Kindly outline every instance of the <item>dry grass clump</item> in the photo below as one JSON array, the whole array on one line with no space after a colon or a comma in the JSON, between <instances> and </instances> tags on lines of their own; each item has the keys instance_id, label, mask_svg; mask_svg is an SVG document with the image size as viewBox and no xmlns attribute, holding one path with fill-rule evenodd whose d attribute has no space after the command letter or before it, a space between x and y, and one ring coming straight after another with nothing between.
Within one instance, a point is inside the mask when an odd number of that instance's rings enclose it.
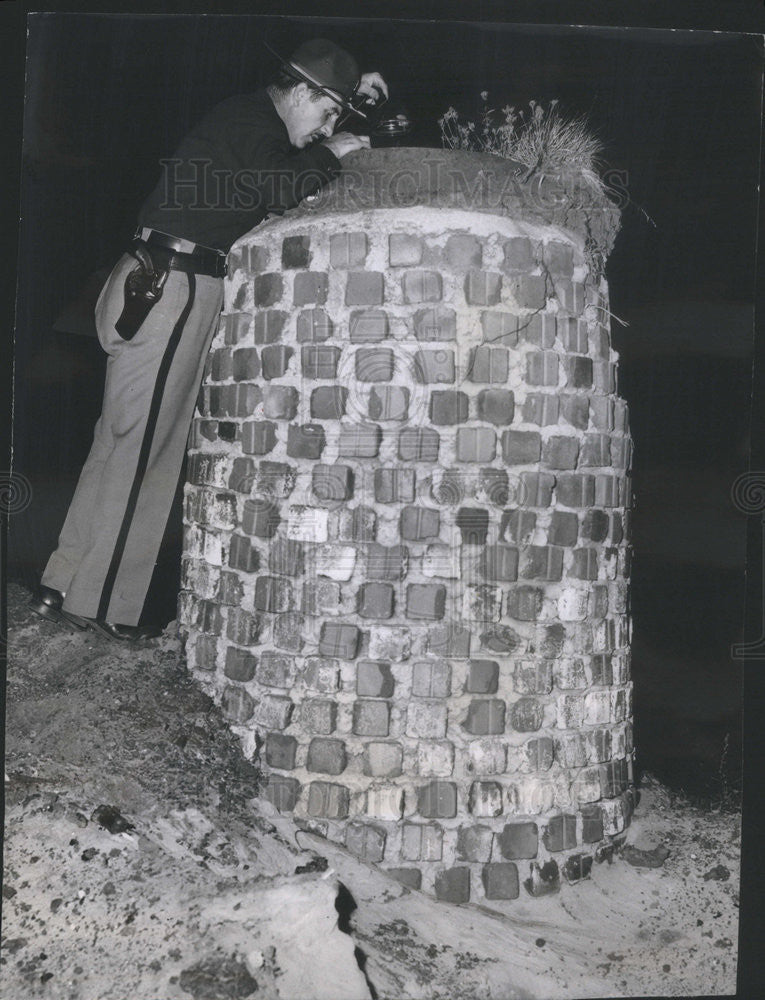
<instances>
[{"instance_id":1,"label":"dry grass clump","mask_svg":"<svg viewBox=\"0 0 765 1000\"><path fill-rule=\"evenodd\" d=\"M603 148L601 142L591 130L585 117L566 118L560 111L556 100L552 100L547 108L535 101L529 101L529 112L507 105L499 111L488 106L488 91L480 94L483 106L478 123L462 118L454 107L450 107L439 120L443 148L468 150L495 154L523 164L530 172L557 173L563 171L574 171L589 175L594 182L598 180L599 157Z\"/></svg>"}]
</instances>

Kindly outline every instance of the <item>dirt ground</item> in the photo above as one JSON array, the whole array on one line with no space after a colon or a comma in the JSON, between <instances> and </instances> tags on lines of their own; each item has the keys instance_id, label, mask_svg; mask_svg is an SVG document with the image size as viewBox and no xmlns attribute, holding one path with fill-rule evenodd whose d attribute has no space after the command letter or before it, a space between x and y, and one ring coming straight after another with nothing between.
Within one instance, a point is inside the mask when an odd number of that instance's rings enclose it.
<instances>
[{"instance_id":1,"label":"dirt ground","mask_svg":"<svg viewBox=\"0 0 765 1000\"><path fill-rule=\"evenodd\" d=\"M542 899L523 898L494 907L437 903L359 862L341 848L300 830L258 798L258 772L243 756L214 705L190 683L173 629L139 649L125 649L91 633L74 633L40 621L26 608L27 592L13 585L9 589L9 671L7 693L2 995L17 1000L226 1000L251 996L287 1000L439 1000L717 995L735 992L738 922L740 827L736 813L701 811L647 778L627 840L638 849L665 845L671 854L660 868L633 867L623 856L594 867L591 879Z\"/></svg>"}]
</instances>

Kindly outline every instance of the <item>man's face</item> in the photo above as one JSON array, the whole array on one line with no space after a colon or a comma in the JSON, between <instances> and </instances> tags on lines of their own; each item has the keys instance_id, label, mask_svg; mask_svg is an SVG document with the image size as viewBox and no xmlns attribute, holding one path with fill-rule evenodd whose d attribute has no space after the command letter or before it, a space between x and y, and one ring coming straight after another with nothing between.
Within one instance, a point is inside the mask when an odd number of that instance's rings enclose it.
<instances>
[{"instance_id":1,"label":"man's face","mask_svg":"<svg viewBox=\"0 0 765 1000\"><path fill-rule=\"evenodd\" d=\"M293 98L290 104L285 122L292 145L301 149L315 141L319 141L332 135L342 108L328 96L320 95L317 100L311 98L316 93L303 83L292 91Z\"/></svg>"}]
</instances>

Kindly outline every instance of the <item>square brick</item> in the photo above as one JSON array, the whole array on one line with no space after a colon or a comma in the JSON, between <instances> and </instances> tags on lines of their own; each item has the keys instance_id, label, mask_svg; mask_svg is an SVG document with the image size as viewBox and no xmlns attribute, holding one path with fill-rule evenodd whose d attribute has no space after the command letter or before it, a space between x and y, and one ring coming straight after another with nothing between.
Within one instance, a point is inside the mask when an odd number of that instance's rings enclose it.
<instances>
[{"instance_id":1,"label":"square brick","mask_svg":"<svg viewBox=\"0 0 765 1000\"><path fill-rule=\"evenodd\" d=\"M295 576L301 575L304 570L304 554L302 542L281 537L274 540L270 547L268 557L269 570L273 573L282 575Z\"/></svg>"},{"instance_id":2,"label":"square brick","mask_svg":"<svg viewBox=\"0 0 765 1000\"><path fill-rule=\"evenodd\" d=\"M348 816L349 808L349 789L342 785L326 782L314 781L310 783L307 810L309 815L315 817L325 817L331 819L343 819Z\"/></svg>"},{"instance_id":3,"label":"square brick","mask_svg":"<svg viewBox=\"0 0 765 1000\"><path fill-rule=\"evenodd\" d=\"M488 510L481 508L474 508L462 507L457 510L456 525L460 529L462 545L484 545L488 534L489 514Z\"/></svg>"},{"instance_id":4,"label":"square brick","mask_svg":"<svg viewBox=\"0 0 765 1000\"><path fill-rule=\"evenodd\" d=\"M295 306L299 306L314 303L322 305L326 302L328 289L328 274L321 272L302 271L295 275L293 287L293 302Z\"/></svg>"},{"instance_id":5,"label":"square brick","mask_svg":"<svg viewBox=\"0 0 765 1000\"><path fill-rule=\"evenodd\" d=\"M368 408L369 416L372 420L392 420L401 421L407 419L410 393L409 388L396 386L373 386L370 391Z\"/></svg>"},{"instance_id":6,"label":"square brick","mask_svg":"<svg viewBox=\"0 0 765 1000\"><path fill-rule=\"evenodd\" d=\"M226 651L226 656L224 670L225 676L232 680L243 682L248 682L254 678L257 661L256 657L244 650L233 647L228 647Z\"/></svg>"},{"instance_id":7,"label":"square brick","mask_svg":"<svg viewBox=\"0 0 765 1000\"><path fill-rule=\"evenodd\" d=\"M429 777L449 777L454 773L455 754L454 745L448 740L422 739L417 743L415 771L419 775Z\"/></svg>"},{"instance_id":8,"label":"square brick","mask_svg":"<svg viewBox=\"0 0 765 1000\"><path fill-rule=\"evenodd\" d=\"M338 457L348 457L367 458L377 456L382 438L382 430L377 424L357 424L353 425L341 425L338 443Z\"/></svg>"},{"instance_id":9,"label":"square brick","mask_svg":"<svg viewBox=\"0 0 765 1000\"><path fill-rule=\"evenodd\" d=\"M478 418L496 425L507 425L512 422L514 414L514 395L512 391L501 389L486 389L479 393L477 399Z\"/></svg>"},{"instance_id":10,"label":"square brick","mask_svg":"<svg viewBox=\"0 0 765 1000\"><path fill-rule=\"evenodd\" d=\"M460 462L492 462L496 453L496 433L492 428L480 427L461 427L457 429L456 444L456 459Z\"/></svg>"},{"instance_id":11,"label":"square brick","mask_svg":"<svg viewBox=\"0 0 765 1000\"><path fill-rule=\"evenodd\" d=\"M465 393L453 390L447 390L441 391L435 390L430 393L430 421L436 425L452 425L467 422L469 411L469 398Z\"/></svg>"},{"instance_id":12,"label":"square brick","mask_svg":"<svg viewBox=\"0 0 765 1000\"><path fill-rule=\"evenodd\" d=\"M526 464L535 464L540 460L541 452L541 438L539 433L534 431L524 431L506 430L502 433L501 442L504 461L509 465Z\"/></svg>"},{"instance_id":13,"label":"square brick","mask_svg":"<svg viewBox=\"0 0 765 1000\"><path fill-rule=\"evenodd\" d=\"M289 725L294 705L287 695L264 695L256 704L253 716L255 722L258 726L271 730L283 730Z\"/></svg>"},{"instance_id":14,"label":"square brick","mask_svg":"<svg viewBox=\"0 0 765 1000\"><path fill-rule=\"evenodd\" d=\"M549 851L554 852L572 848L577 845L576 834L576 815L558 815L549 819L543 834L543 842Z\"/></svg>"},{"instance_id":15,"label":"square brick","mask_svg":"<svg viewBox=\"0 0 765 1000\"><path fill-rule=\"evenodd\" d=\"M416 266L421 262L423 247L422 239L417 236L406 234L389 234L389 253L388 258L391 267Z\"/></svg>"},{"instance_id":16,"label":"square brick","mask_svg":"<svg viewBox=\"0 0 765 1000\"><path fill-rule=\"evenodd\" d=\"M244 381L257 379L260 373L260 363L257 348L240 348L233 352L230 375L237 381ZM215 378L215 365L213 365L213 378ZM222 379L229 376L221 374Z\"/></svg>"},{"instance_id":17,"label":"square brick","mask_svg":"<svg viewBox=\"0 0 765 1000\"><path fill-rule=\"evenodd\" d=\"M309 742L306 767L307 771L336 775L342 773L348 765L344 741L338 739L315 737Z\"/></svg>"},{"instance_id":18,"label":"square brick","mask_svg":"<svg viewBox=\"0 0 765 1000\"><path fill-rule=\"evenodd\" d=\"M572 436L554 436L549 438L543 443L542 460L548 467L558 470L576 469L577 465L577 460L579 453L579 442L577 438Z\"/></svg>"},{"instance_id":19,"label":"square brick","mask_svg":"<svg viewBox=\"0 0 765 1000\"><path fill-rule=\"evenodd\" d=\"M277 505L272 501L263 499L245 500L243 509L242 522L242 528L245 533L265 538L273 537L276 532L280 518Z\"/></svg>"},{"instance_id":20,"label":"square brick","mask_svg":"<svg viewBox=\"0 0 765 1000\"><path fill-rule=\"evenodd\" d=\"M353 659L356 655L360 639L359 629L353 625L324 622L321 629L318 651L320 656L329 656L347 660Z\"/></svg>"},{"instance_id":21,"label":"square brick","mask_svg":"<svg viewBox=\"0 0 765 1000\"><path fill-rule=\"evenodd\" d=\"M560 580L562 576L563 558L563 550L556 546L532 546L523 548L520 569L520 575L524 579Z\"/></svg>"},{"instance_id":22,"label":"square brick","mask_svg":"<svg viewBox=\"0 0 765 1000\"><path fill-rule=\"evenodd\" d=\"M415 497L415 470L404 468L383 468L374 470L374 483L375 499L378 503L411 502Z\"/></svg>"},{"instance_id":23,"label":"square brick","mask_svg":"<svg viewBox=\"0 0 765 1000\"><path fill-rule=\"evenodd\" d=\"M531 393L526 398L523 405L522 418L524 422L545 426L557 424L559 417L559 396L548 393Z\"/></svg>"},{"instance_id":24,"label":"square brick","mask_svg":"<svg viewBox=\"0 0 765 1000\"><path fill-rule=\"evenodd\" d=\"M517 822L506 824L501 833L496 835L496 845L500 855L507 860L524 859L532 859L536 857L538 852L538 828L535 822Z\"/></svg>"},{"instance_id":25,"label":"square brick","mask_svg":"<svg viewBox=\"0 0 765 1000\"><path fill-rule=\"evenodd\" d=\"M406 617L411 619L432 621L439 620L444 617L446 594L446 586L439 584L408 584L406 595Z\"/></svg>"},{"instance_id":26,"label":"square brick","mask_svg":"<svg viewBox=\"0 0 765 1000\"><path fill-rule=\"evenodd\" d=\"M476 493L476 498L483 501L494 504L500 507L505 507L510 501L510 484L508 474L504 469L487 468L480 470L478 489Z\"/></svg>"},{"instance_id":27,"label":"square brick","mask_svg":"<svg viewBox=\"0 0 765 1000\"><path fill-rule=\"evenodd\" d=\"M398 457L402 460L407 460L429 462L437 462L440 442L439 433L431 428L416 428L408 427L400 431L398 437Z\"/></svg>"},{"instance_id":28,"label":"square brick","mask_svg":"<svg viewBox=\"0 0 765 1000\"><path fill-rule=\"evenodd\" d=\"M390 711L390 704L386 701L359 699L353 703L352 731L355 735L366 736L385 736L389 735Z\"/></svg>"},{"instance_id":29,"label":"square brick","mask_svg":"<svg viewBox=\"0 0 765 1000\"><path fill-rule=\"evenodd\" d=\"M467 585L463 591L462 616L467 621L492 622L498 622L501 616L502 591L500 587L495 587L487 585Z\"/></svg>"},{"instance_id":30,"label":"square brick","mask_svg":"<svg viewBox=\"0 0 765 1000\"><path fill-rule=\"evenodd\" d=\"M346 846L349 851L369 863L376 863L382 861L385 853L386 834L384 830L365 823L356 823L348 826L346 833Z\"/></svg>"},{"instance_id":31,"label":"square brick","mask_svg":"<svg viewBox=\"0 0 765 1000\"><path fill-rule=\"evenodd\" d=\"M587 474L569 473L563 473L555 479L555 492L558 503L564 506L573 508L590 507L595 504L595 480L593 476Z\"/></svg>"},{"instance_id":32,"label":"square brick","mask_svg":"<svg viewBox=\"0 0 765 1000\"><path fill-rule=\"evenodd\" d=\"M509 351L502 347L492 347L481 345L476 347L471 351L467 374L467 378L474 383L503 383L507 382L509 371Z\"/></svg>"},{"instance_id":33,"label":"square brick","mask_svg":"<svg viewBox=\"0 0 765 1000\"><path fill-rule=\"evenodd\" d=\"M564 367L566 374L566 385L571 388L575 389L590 388L593 384L593 363L591 358L577 355L569 355L564 358Z\"/></svg>"},{"instance_id":34,"label":"square brick","mask_svg":"<svg viewBox=\"0 0 765 1000\"><path fill-rule=\"evenodd\" d=\"M481 316L481 322L484 344L499 344L507 346L516 346L518 339L518 318L515 314L495 311L482 311ZM505 381L505 378L498 381Z\"/></svg>"},{"instance_id":35,"label":"square brick","mask_svg":"<svg viewBox=\"0 0 765 1000\"><path fill-rule=\"evenodd\" d=\"M519 732L537 731L541 727L543 720L543 707L537 699L529 697L519 698L511 707L510 718L511 728Z\"/></svg>"},{"instance_id":36,"label":"square brick","mask_svg":"<svg viewBox=\"0 0 765 1000\"><path fill-rule=\"evenodd\" d=\"M349 500L353 495L353 471L350 466L340 465L325 465L319 464L312 467L312 494L322 501L330 501Z\"/></svg>"},{"instance_id":37,"label":"square brick","mask_svg":"<svg viewBox=\"0 0 765 1000\"><path fill-rule=\"evenodd\" d=\"M306 268L309 266L311 257L310 248L310 236L306 235L299 235L285 237L282 242L282 250L281 261L283 269L293 269Z\"/></svg>"},{"instance_id":38,"label":"square brick","mask_svg":"<svg viewBox=\"0 0 765 1000\"><path fill-rule=\"evenodd\" d=\"M481 876L484 889L485 898L493 900L509 900L519 898L519 879L517 866L511 862L493 862L483 866Z\"/></svg>"},{"instance_id":39,"label":"square brick","mask_svg":"<svg viewBox=\"0 0 765 1000\"><path fill-rule=\"evenodd\" d=\"M312 418L333 420L340 419L345 413L348 394L348 389L342 386L333 385L318 387L312 391L310 402Z\"/></svg>"},{"instance_id":40,"label":"square brick","mask_svg":"<svg viewBox=\"0 0 765 1000\"><path fill-rule=\"evenodd\" d=\"M391 584L383 583L365 583L359 588L358 595L357 612L361 618L387 619L393 616L394 596L394 591Z\"/></svg>"},{"instance_id":41,"label":"square brick","mask_svg":"<svg viewBox=\"0 0 765 1000\"><path fill-rule=\"evenodd\" d=\"M419 661L414 664L412 680L412 694L417 697L432 698L444 698L449 696L451 692L451 668L446 660L433 660L429 661Z\"/></svg>"},{"instance_id":42,"label":"square brick","mask_svg":"<svg viewBox=\"0 0 765 1000\"><path fill-rule=\"evenodd\" d=\"M355 366L356 378L363 382L380 382L389 381L393 377L394 367L394 355L392 350L388 348L359 348L355 353Z\"/></svg>"},{"instance_id":43,"label":"square brick","mask_svg":"<svg viewBox=\"0 0 765 1000\"><path fill-rule=\"evenodd\" d=\"M389 662L383 661L360 660L357 665L356 692L360 697L374 697L389 698L393 696L394 688L394 680Z\"/></svg>"},{"instance_id":44,"label":"square brick","mask_svg":"<svg viewBox=\"0 0 765 1000\"><path fill-rule=\"evenodd\" d=\"M266 745L265 750L266 762L268 766L286 770L294 769L297 746L297 740L293 737L278 733L268 733L266 737Z\"/></svg>"},{"instance_id":45,"label":"square brick","mask_svg":"<svg viewBox=\"0 0 765 1000\"><path fill-rule=\"evenodd\" d=\"M437 739L445 737L448 711L445 703L436 701L418 701L408 702L406 713L406 734L417 739Z\"/></svg>"},{"instance_id":46,"label":"square brick","mask_svg":"<svg viewBox=\"0 0 765 1000\"><path fill-rule=\"evenodd\" d=\"M442 383L454 384L455 379L455 370L454 351L441 349L439 350L421 350L415 353L413 361L415 378L422 384Z\"/></svg>"},{"instance_id":47,"label":"square brick","mask_svg":"<svg viewBox=\"0 0 765 1000\"><path fill-rule=\"evenodd\" d=\"M297 389L291 386L273 385L264 387L263 394L263 408L265 417L273 419L293 419L296 413L299 395Z\"/></svg>"},{"instance_id":48,"label":"square brick","mask_svg":"<svg viewBox=\"0 0 765 1000\"><path fill-rule=\"evenodd\" d=\"M468 671L465 684L465 693L486 694L494 694L498 691L499 666L497 662L489 660L469 660Z\"/></svg>"},{"instance_id":49,"label":"square brick","mask_svg":"<svg viewBox=\"0 0 765 1000\"><path fill-rule=\"evenodd\" d=\"M361 305L378 306L383 304L384 298L384 275L379 272L360 271L348 273L346 286L345 301L346 306Z\"/></svg>"},{"instance_id":50,"label":"square brick","mask_svg":"<svg viewBox=\"0 0 765 1000\"><path fill-rule=\"evenodd\" d=\"M482 261L482 248L480 240L476 236L465 234L452 234L447 240L445 247L445 256L448 263L454 270L463 271L469 268L480 268Z\"/></svg>"},{"instance_id":51,"label":"square brick","mask_svg":"<svg viewBox=\"0 0 765 1000\"><path fill-rule=\"evenodd\" d=\"M278 310L259 310L254 317L253 332L252 339L255 344L273 344L280 338L287 318L288 313Z\"/></svg>"},{"instance_id":52,"label":"square brick","mask_svg":"<svg viewBox=\"0 0 765 1000\"><path fill-rule=\"evenodd\" d=\"M310 379L333 379L337 377L337 369L341 354L341 349L334 346L322 344L312 344L301 347L301 369L303 377Z\"/></svg>"},{"instance_id":53,"label":"square brick","mask_svg":"<svg viewBox=\"0 0 765 1000\"><path fill-rule=\"evenodd\" d=\"M576 514L572 512L554 511L547 532L547 540L550 545L561 546L572 546L576 544L578 533L578 519Z\"/></svg>"},{"instance_id":54,"label":"square brick","mask_svg":"<svg viewBox=\"0 0 765 1000\"><path fill-rule=\"evenodd\" d=\"M296 336L299 343L310 343L323 342L332 336L334 327L333 323L325 311L319 307L314 309L304 310L299 313L296 324Z\"/></svg>"},{"instance_id":55,"label":"square brick","mask_svg":"<svg viewBox=\"0 0 765 1000\"><path fill-rule=\"evenodd\" d=\"M355 344L360 343L376 343L387 339L389 332L388 316L385 311L378 309L352 311L350 319L350 342Z\"/></svg>"},{"instance_id":56,"label":"square brick","mask_svg":"<svg viewBox=\"0 0 765 1000\"><path fill-rule=\"evenodd\" d=\"M492 781L476 781L471 783L468 798L468 807L471 814L478 817L494 818L502 814L503 810L502 795L502 789L499 783Z\"/></svg>"},{"instance_id":57,"label":"square brick","mask_svg":"<svg viewBox=\"0 0 765 1000\"><path fill-rule=\"evenodd\" d=\"M400 744L393 742L368 742L364 745L362 759L362 770L365 775L371 777L397 777L402 774L403 762L403 750Z\"/></svg>"},{"instance_id":58,"label":"square brick","mask_svg":"<svg viewBox=\"0 0 765 1000\"><path fill-rule=\"evenodd\" d=\"M454 867L437 873L435 877L434 891L438 900L456 903L465 903L469 901L470 895L470 869L466 867Z\"/></svg>"},{"instance_id":59,"label":"square brick","mask_svg":"<svg viewBox=\"0 0 765 1000\"><path fill-rule=\"evenodd\" d=\"M266 454L272 450L276 443L276 425L269 421L247 421L242 424L242 433L241 446L243 452L260 455Z\"/></svg>"},{"instance_id":60,"label":"square brick","mask_svg":"<svg viewBox=\"0 0 765 1000\"><path fill-rule=\"evenodd\" d=\"M507 240L504 245L504 268L509 271L525 271L534 267L536 263L533 252L531 241L524 237L515 237Z\"/></svg>"},{"instance_id":61,"label":"square brick","mask_svg":"<svg viewBox=\"0 0 765 1000\"><path fill-rule=\"evenodd\" d=\"M294 686L296 675L295 657L271 650L266 650L261 654L256 673L257 681L266 686L290 689Z\"/></svg>"},{"instance_id":62,"label":"square brick","mask_svg":"<svg viewBox=\"0 0 765 1000\"><path fill-rule=\"evenodd\" d=\"M249 539L241 535L235 534L231 536L229 551L229 564L232 568L240 570L247 573L255 572L259 567L260 563L260 557L258 551L252 545Z\"/></svg>"},{"instance_id":63,"label":"square brick","mask_svg":"<svg viewBox=\"0 0 765 1000\"><path fill-rule=\"evenodd\" d=\"M498 273L479 270L471 270L466 276L464 286L465 299L468 305L481 306L490 306L498 304L501 297L502 275Z\"/></svg>"},{"instance_id":64,"label":"square brick","mask_svg":"<svg viewBox=\"0 0 765 1000\"><path fill-rule=\"evenodd\" d=\"M534 310L541 310L545 308L547 297L547 283L544 275L538 275L523 274L513 278L510 285L511 293L519 307Z\"/></svg>"},{"instance_id":65,"label":"square brick","mask_svg":"<svg viewBox=\"0 0 765 1000\"><path fill-rule=\"evenodd\" d=\"M535 313L519 321L519 333L525 343L530 344L545 350L554 346L557 329L555 315L546 313Z\"/></svg>"},{"instance_id":66,"label":"square brick","mask_svg":"<svg viewBox=\"0 0 765 1000\"><path fill-rule=\"evenodd\" d=\"M463 729L472 734L480 736L489 735L496 735L504 732L505 726L505 702L500 699L473 699L469 704L466 717L462 724Z\"/></svg>"},{"instance_id":67,"label":"square brick","mask_svg":"<svg viewBox=\"0 0 765 1000\"><path fill-rule=\"evenodd\" d=\"M503 511L500 522L499 535L500 540L524 543L529 541L536 527L536 513L531 511L516 508Z\"/></svg>"},{"instance_id":68,"label":"square brick","mask_svg":"<svg viewBox=\"0 0 765 1000\"><path fill-rule=\"evenodd\" d=\"M410 304L424 302L433 302L442 300L442 282L441 275L436 271L408 270L403 274L402 285L404 302Z\"/></svg>"},{"instance_id":69,"label":"square brick","mask_svg":"<svg viewBox=\"0 0 765 1000\"><path fill-rule=\"evenodd\" d=\"M472 633L469 628L451 622L447 625L434 626L428 630L427 651L436 656L450 657L455 659L466 658L469 654Z\"/></svg>"},{"instance_id":70,"label":"square brick","mask_svg":"<svg viewBox=\"0 0 765 1000\"><path fill-rule=\"evenodd\" d=\"M456 341L456 314L453 309L440 306L418 310L415 314L413 321L415 339L422 342L443 341Z\"/></svg>"},{"instance_id":71,"label":"square brick","mask_svg":"<svg viewBox=\"0 0 765 1000\"><path fill-rule=\"evenodd\" d=\"M548 694L552 689L552 661L544 660L540 662L516 660L513 670L513 688L516 693L523 694Z\"/></svg>"},{"instance_id":72,"label":"square brick","mask_svg":"<svg viewBox=\"0 0 765 1000\"><path fill-rule=\"evenodd\" d=\"M326 542L328 538L328 523L329 511L318 507L302 505L291 505L289 509L287 527L287 538L296 541L306 541L320 543Z\"/></svg>"},{"instance_id":73,"label":"square brick","mask_svg":"<svg viewBox=\"0 0 765 1000\"><path fill-rule=\"evenodd\" d=\"M404 823L402 829L402 846L401 850L402 858L406 860L429 861L441 861L443 850L443 832L438 824L426 824Z\"/></svg>"},{"instance_id":74,"label":"square brick","mask_svg":"<svg viewBox=\"0 0 765 1000\"><path fill-rule=\"evenodd\" d=\"M453 818L457 812L457 786L452 782L434 780L421 787L417 791L418 811L424 818Z\"/></svg>"},{"instance_id":75,"label":"square brick","mask_svg":"<svg viewBox=\"0 0 765 1000\"><path fill-rule=\"evenodd\" d=\"M408 565L408 550L406 546L395 546L387 547L374 542L369 545L367 563L367 577L371 580L385 580L394 581L402 579L406 573Z\"/></svg>"},{"instance_id":76,"label":"square brick","mask_svg":"<svg viewBox=\"0 0 765 1000\"><path fill-rule=\"evenodd\" d=\"M321 617L340 614L341 608L341 593L340 586L337 582L320 578L304 581L302 596L302 611L307 615L315 617Z\"/></svg>"},{"instance_id":77,"label":"square brick","mask_svg":"<svg viewBox=\"0 0 765 1000\"><path fill-rule=\"evenodd\" d=\"M540 351L527 353L527 367L526 378L529 385L552 386L557 386L559 377L559 366L558 355L551 351Z\"/></svg>"},{"instance_id":78,"label":"square brick","mask_svg":"<svg viewBox=\"0 0 765 1000\"><path fill-rule=\"evenodd\" d=\"M493 545L485 548L482 554L481 565L482 574L487 580L508 582L516 581L518 573L519 552L517 548L505 545Z\"/></svg>"},{"instance_id":79,"label":"square brick","mask_svg":"<svg viewBox=\"0 0 765 1000\"><path fill-rule=\"evenodd\" d=\"M305 425L290 425L288 429L287 452L288 457L314 460L320 458L325 446L325 437L324 428L319 424L307 424Z\"/></svg>"},{"instance_id":80,"label":"square brick","mask_svg":"<svg viewBox=\"0 0 765 1000\"><path fill-rule=\"evenodd\" d=\"M297 779L281 775L270 774L263 794L266 800L270 802L281 812L290 812L294 810L298 802L303 787Z\"/></svg>"},{"instance_id":81,"label":"square brick","mask_svg":"<svg viewBox=\"0 0 765 1000\"><path fill-rule=\"evenodd\" d=\"M306 732L327 735L335 731L337 716L337 704L333 701L326 699L309 699L304 700L301 706L301 726ZM337 670L325 661L318 661L324 664L324 669L328 672L324 682L327 688L330 684L330 676L337 675ZM319 681L320 676L315 675Z\"/></svg>"},{"instance_id":82,"label":"square brick","mask_svg":"<svg viewBox=\"0 0 765 1000\"><path fill-rule=\"evenodd\" d=\"M429 508L414 506L402 508L399 527L401 538L407 540L421 540L427 538L437 537L440 531L440 512Z\"/></svg>"},{"instance_id":83,"label":"square brick","mask_svg":"<svg viewBox=\"0 0 765 1000\"><path fill-rule=\"evenodd\" d=\"M367 236L365 232L353 232L351 233L335 233L330 235L330 266L337 268L341 268L362 266L366 258L368 245Z\"/></svg>"},{"instance_id":84,"label":"square brick","mask_svg":"<svg viewBox=\"0 0 765 1000\"><path fill-rule=\"evenodd\" d=\"M257 275L254 280L253 287L254 305L261 308L273 305L281 299L283 288L283 282L281 274L275 272Z\"/></svg>"},{"instance_id":85,"label":"square brick","mask_svg":"<svg viewBox=\"0 0 765 1000\"><path fill-rule=\"evenodd\" d=\"M560 411L561 421L570 424L579 429L586 429L589 423L590 411L590 402L586 396L570 394L560 394ZM597 400L593 398L593 417L594 417ZM599 425L594 418L595 427Z\"/></svg>"},{"instance_id":86,"label":"square brick","mask_svg":"<svg viewBox=\"0 0 765 1000\"><path fill-rule=\"evenodd\" d=\"M457 859L462 861L485 862L489 860L493 838L491 827L478 825L479 826L463 826L458 829L456 852Z\"/></svg>"}]
</instances>

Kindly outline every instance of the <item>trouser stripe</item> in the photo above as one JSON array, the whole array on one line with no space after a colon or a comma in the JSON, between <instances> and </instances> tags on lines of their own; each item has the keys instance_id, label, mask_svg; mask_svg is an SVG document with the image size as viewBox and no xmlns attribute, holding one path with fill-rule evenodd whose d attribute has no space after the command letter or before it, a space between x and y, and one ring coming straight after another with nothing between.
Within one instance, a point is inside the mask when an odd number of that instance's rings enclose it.
<instances>
[{"instance_id":1,"label":"trouser stripe","mask_svg":"<svg viewBox=\"0 0 765 1000\"><path fill-rule=\"evenodd\" d=\"M189 297L174 326L160 364L152 396L147 422L143 436L136 469L109 567L104 582L96 616L98 620L105 620L117 575L123 557L128 535L136 509L141 488L148 464L161 405L169 371L185 325L194 303L196 283L195 275L188 272Z\"/></svg>"}]
</instances>

